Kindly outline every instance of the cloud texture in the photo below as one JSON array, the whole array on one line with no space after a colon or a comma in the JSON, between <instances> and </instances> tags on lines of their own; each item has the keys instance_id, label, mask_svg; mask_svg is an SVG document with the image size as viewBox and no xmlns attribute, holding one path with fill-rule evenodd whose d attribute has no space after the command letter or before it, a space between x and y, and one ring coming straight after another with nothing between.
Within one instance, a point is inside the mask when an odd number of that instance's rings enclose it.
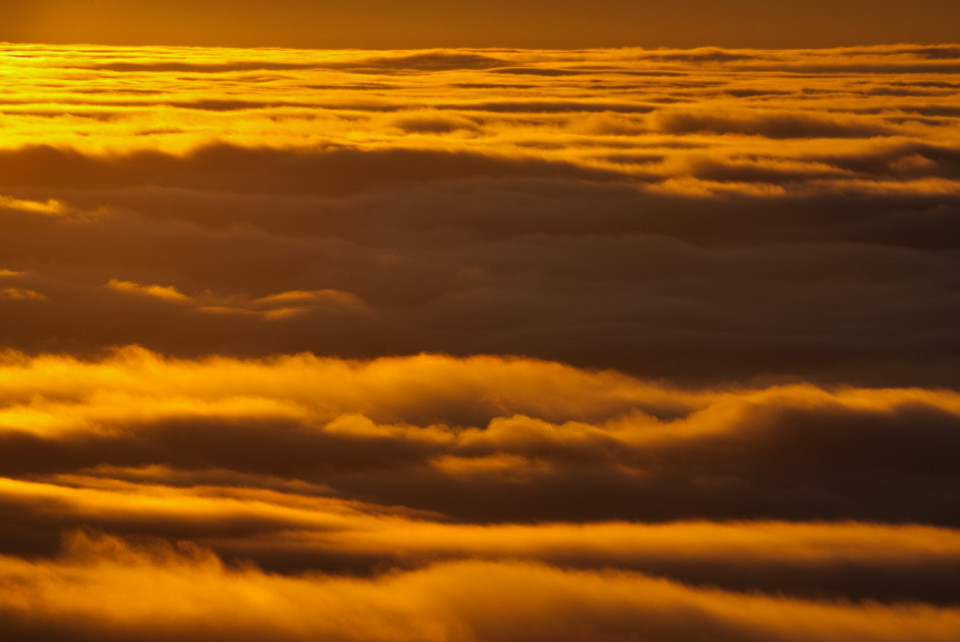
<instances>
[{"instance_id":1,"label":"cloud texture","mask_svg":"<svg viewBox=\"0 0 960 642\"><path fill-rule=\"evenodd\" d=\"M18 640L434 640L438 641L601 640L956 640L960 634L960 467L960 128L960 53L955 45L769 51L720 49L316 51L2 45L0 119L0 626Z\"/></svg>"},{"instance_id":2,"label":"cloud texture","mask_svg":"<svg viewBox=\"0 0 960 642\"><path fill-rule=\"evenodd\" d=\"M456 354L518 354L692 383L783 380L894 385L958 385L956 257L959 167L955 47L903 46L811 51L695 50L329 52L244 50L5 47L7 78L0 154L2 310L8 345L33 352L65 351L95 354L106 347L133 343L170 354L251 356L303 351L363 358L428 351Z\"/></svg>"},{"instance_id":3,"label":"cloud texture","mask_svg":"<svg viewBox=\"0 0 960 642\"><path fill-rule=\"evenodd\" d=\"M960 630L954 579L960 568L956 451L960 443L960 396L953 392L916 389L821 389L806 385L753 389L680 389L628 377L528 359L429 356L350 361L304 355L263 360L169 360L133 347L101 361L9 353L0 371L0 472L0 541L5 551L0 611L15 631L41 639L65 639L68 631L89 631L90 639L208 635L230 639L522 639L537 635L586 640L642 634L652 639L693 640L708 632L718 639L947 640Z\"/></svg>"}]
</instances>

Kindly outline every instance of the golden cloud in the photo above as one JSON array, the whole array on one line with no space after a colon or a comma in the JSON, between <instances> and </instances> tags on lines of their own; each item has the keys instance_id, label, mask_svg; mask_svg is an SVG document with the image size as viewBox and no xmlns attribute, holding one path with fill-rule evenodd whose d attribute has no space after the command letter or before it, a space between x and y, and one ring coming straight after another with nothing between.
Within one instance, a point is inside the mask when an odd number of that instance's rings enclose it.
<instances>
[{"instance_id":1,"label":"golden cloud","mask_svg":"<svg viewBox=\"0 0 960 642\"><path fill-rule=\"evenodd\" d=\"M289 577L264 574L250 568L228 568L208 552L195 547L158 544L130 546L114 538L74 536L63 558L32 563L8 558L0 559L0 573L16 582L0 590L0 613L16 633L56 638L68 633L85 640L105 636L146 635L157 641L201 634L211 639L348 640L521 640L543 635L556 640L597 640L641 634L651 639L694 640L707 633L717 640L768 639L789 641L810 639L891 641L907 638L921 642L951 640L960 628L960 616L955 609L905 605L829 603L693 588L636 573L564 570L534 563L469 561L442 564L411 572L390 574L372 579L349 579L321 575Z\"/></svg>"},{"instance_id":2,"label":"golden cloud","mask_svg":"<svg viewBox=\"0 0 960 642\"><path fill-rule=\"evenodd\" d=\"M0 45L3 134L0 145L0 629L17 640L538 640L952 640L958 639L960 380L957 289L960 188L956 46L905 45L809 50L693 49L344 51L16 45Z\"/></svg>"}]
</instances>

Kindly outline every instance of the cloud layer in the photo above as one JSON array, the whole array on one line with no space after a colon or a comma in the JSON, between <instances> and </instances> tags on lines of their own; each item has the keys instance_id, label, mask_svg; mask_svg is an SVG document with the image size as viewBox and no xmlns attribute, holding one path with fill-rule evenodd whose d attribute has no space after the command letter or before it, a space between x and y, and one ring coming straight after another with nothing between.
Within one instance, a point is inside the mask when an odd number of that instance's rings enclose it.
<instances>
[{"instance_id":1,"label":"cloud layer","mask_svg":"<svg viewBox=\"0 0 960 642\"><path fill-rule=\"evenodd\" d=\"M585 371L554 363L517 358L421 356L354 362L304 355L261 360L172 360L131 347L103 361L9 353L0 369L0 506L5 586L0 611L13 629L36 639L65 639L69 630L100 639L210 635L233 639L368 639L511 640L537 635L585 640L642 633L651 639L693 640L707 632L718 639L947 640L960 630L954 579L960 567L955 454L960 443L960 396L953 392L916 389L822 389L804 384L760 389L682 389L635 379L612 371Z\"/></svg>"},{"instance_id":2,"label":"cloud layer","mask_svg":"<svg viewBox=\"0 0 960 642\"><path fill-rule=\"evenodd\" d=\"M251 356L303 351L363 358L428 351L458 354L519 354L695 384L771 380L957 386L957 249L959 173L956 46L898 46L809 51L699 50L313 52L281 50L66 48L7 45L5 63L12 71L3 101L4 135L0 156L2 311L8 345L25 350L97 353L108 346L134 343L170 354Z\"/></svg>"},{"instance_id":3,"label":"cloud layer","mask_svg":"<svg viewBox=\"0 0 960 642\"><path fill-rule=\"evenodd\" d=\"M626 639L691 640L697 639L801 641L806 639L892 641L907 638L920 642L951 641L960 625L960 612L932 607L867 605L856 607L692 588L635 573L562 570L528 562L505 563L473 561L442 564L411 572L392 574L372 581L318 576L294 578L262 574L252 569L228 569L204 551L189 547L179 551L164 545L133 549L113 539L75 538L67 556L54 562L32 563L0 558L0 569L18 577L17 589L0 588L7 630L33 639L116 640L123 639L170 640L199 635L212 640L438 640L525 640L538 637L560 640ZM16 605L27 601L43 606L26 616Z\"/></svg>"},{"instance_id":4,"label":"cloud layer","mask_svg":"<svg viewBox=\"0 0 960 642\"><path fill-rule=\"evenodd\" d=\"M19 640L426 640L466 642L526 640L939 640L960 638L960 468L960 278L960 50L954 45L767 51L722 49L315 51L1 45L0 175L0 628Z\"/></svg>"}]
</instances>

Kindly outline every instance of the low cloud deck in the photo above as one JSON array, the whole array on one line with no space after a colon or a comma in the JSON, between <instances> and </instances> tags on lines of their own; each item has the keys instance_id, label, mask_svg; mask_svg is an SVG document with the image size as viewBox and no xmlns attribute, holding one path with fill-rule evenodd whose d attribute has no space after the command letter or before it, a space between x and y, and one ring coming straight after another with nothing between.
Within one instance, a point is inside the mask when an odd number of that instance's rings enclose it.
<instances>
[{"instance_id":1,"label":"low cloud deck","mask_svg":"<svg viewBox=\"0 0 960 642\"><path fill-rule=\"evenodd\" d=\"M441 50L395 51L83 47L0 45L0 449L0 628L23 640L477 640L955 641L960 635L960 466L960 74L960 47L903 45L822 50Z\"/></svg>"}]
</instances>

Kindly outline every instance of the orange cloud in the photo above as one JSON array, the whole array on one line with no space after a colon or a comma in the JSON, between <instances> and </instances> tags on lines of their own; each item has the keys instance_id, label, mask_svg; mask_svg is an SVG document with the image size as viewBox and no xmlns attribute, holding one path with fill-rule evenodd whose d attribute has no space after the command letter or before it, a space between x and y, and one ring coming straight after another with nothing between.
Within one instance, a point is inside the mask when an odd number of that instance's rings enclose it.
<instances>
[{"instance_id":1,"label":"orange cloud","mask_svg":"<svg viewBox=\"0 0 960 642\"><path fill-rule=\"evenodd\" d=\"M42 301L47 299L46 295L31 289L27 289L11 287L0 288L0 299L28 301Z\"/></svg>"},{"instance_id":2,"label":"orange cloud","mask_svg":"<svg viewBox=\"0 0 960 642\"><path fill-rule=\"evenodd\" d=\"M459 562L361 580L320 575L291 577L264 574L252 569L226 567L208 552L195 547L152 544L136 547L112 538L75 536L60 560L30 562L8 558L0 559L0 573L10 581L0 593L0 613L18 635L40 635L59 640L68 634L86 636L146 635L162 640L202 634L209 639L270 639L401 640L448 639L521 640L544 635L556 640L599 640L642 632L649 637L682 641L709 635L716 640L770 639L783 640L909 640L947 642L960 632L960 616L955 609L904 605L832 603L698 589L640 574L611 571L575 571L522 562Z\"/></svg>"},{"instance_id":3,"label":"orange cloud","mask_svg":"<svg viewBox=\"0 0 960 642\"><path fill-rule=\"evenodd\" d=\"M958 625L960 393L956 289L960 166L956 84L957 46L894 45L823 50L675 49L518 50L514 49L321 50L68 46L0 44L3 134L0 144L0 340L0 629L16 640L558 640L955 640Z\"/></svg>"},{"instance_id":4,"label":"orange cloud","mask_svg":"<svg viewBox=\"0 0 960 642\"><path fill-rule=\"evenodd\" d=\"M19 199L6 196L0 196L0 208L6 208L28 212L47 215L59 215L64 213L65 207L62 202L52 199L42 202L23 199Z\"/></svg>"},{"instance_id":5,"label":"orange cloud","mask_svg":"<svg viewBox=\"0 0 960 642\"><path fill-rule=\"evenodd\" d=\"M174 287L170 286L148 285L141 285L133 282L116 279L111 279L107 286L113 289L122 292L154 297L173 302L180 303L189 301L189 298Z\"/></svg>"},{"instance_id":6,"label":"orange cloud","mask_svg":"<svg viewBox=\"0 0 960 642\"><path fill-rule=\"evenodd\" d=\"M99 361L9 353L0 372L0 439L5 447L0 466L9 475L87 474L91 471L158 466L180 471L211 469L242 480L265 477L332 488L337 494L443 513L457 519L487 521L666 520L689 519L847 519L897 521L919 495L929 499L910 513L932 523L955 527L948 486L957 475L948 456L960 438L960 398L955 392L918 389L825 389L805 384L740 390L678 389L609 371L597 372L529 359L485 357L461 359L438 355L351 361L302 355L262 360L227 359L173 360L133 347ZM899 481L884 493L874 491L871 483L891 477ZM910 437L909 457L896 444Z\"/></svg>"},{"instance_id":7,"label":"orange cloud","mask_svg":"<svg viewBox=\"0 0 960 642\"><path fill-rule=\"evenodd\" d=\"M113 278L106 285L111 289L124 293L157 298L169 302L187 305L201 313L230 315L234 314L256 316L268 319L281 319L301 313L315 306L328 306L362 311L366 307L362 299L352 293L333 289L326 289L310 291L289 291L257 298L241 295L221 296L207 291L192 297L186 295L173 286L145 285Z\"/></svg>"}]
</instances>

